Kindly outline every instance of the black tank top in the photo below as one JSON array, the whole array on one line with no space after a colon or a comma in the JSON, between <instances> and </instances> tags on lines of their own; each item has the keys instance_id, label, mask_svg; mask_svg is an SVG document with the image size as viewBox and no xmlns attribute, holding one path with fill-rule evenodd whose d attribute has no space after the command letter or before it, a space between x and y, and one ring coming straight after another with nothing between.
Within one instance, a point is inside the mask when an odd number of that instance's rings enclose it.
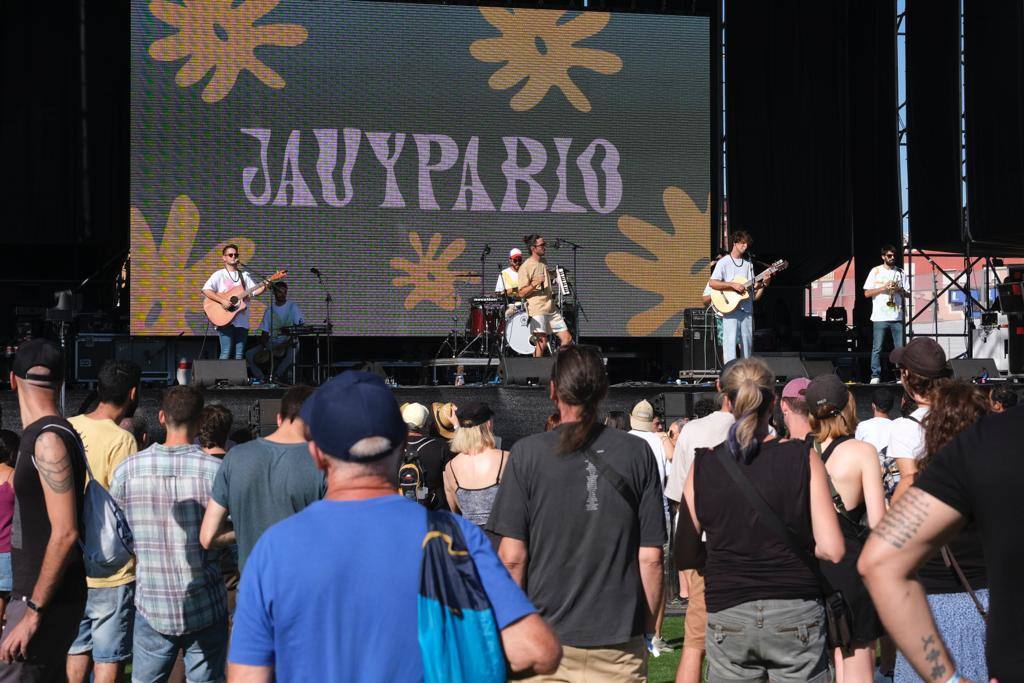
<instances>
[{"instance_id":1,"label":"black tank top","mask_svg":"<svg viewBox=\"0 0 1024 683\"><path fill-rule=\"evenodd\" d=\"M694 463L694 491L697 516L707 536L707 558L705 569L707 611L713 613L753 600L780 599L814 599L821 596L817 579L792 551L769 527L758 521L758 515L726 471L720 459L732 456L725 443L715 449L698 451ZM740 467L779 518L803 541L809 552L813 552L809 495L809 447L804 441L773 441L764 442L749 464L740 463Z\"/></svg>"},{"instance_id":2,"label":"black tank top","mask_svg":"<svg viewBox=\"0 0 1024 683\"><path fill-rule=\"evenodd\" d=\"M70 422L58 416L46 416L29 425L23 432L14 477L16 502L12 532L12 548L13 592L17 595L31 596L37 580L51 531L42 485L34 461L36 439L47 427L63 441L71 458L76 500L76 516L79 521L79 533L82 531L81 519L86 475L84 454ZM80 547L76 544L72 550L70 559L64 570L60 585L50 603L84 601L86 594L85 572Z\"/></svg>"}]
</instances>

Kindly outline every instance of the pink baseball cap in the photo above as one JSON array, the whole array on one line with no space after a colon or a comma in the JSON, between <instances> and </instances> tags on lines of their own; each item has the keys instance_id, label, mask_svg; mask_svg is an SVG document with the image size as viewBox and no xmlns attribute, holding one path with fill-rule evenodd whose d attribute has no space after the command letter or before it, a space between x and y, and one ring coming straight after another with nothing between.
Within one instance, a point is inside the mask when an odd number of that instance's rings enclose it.
<instances>
[{"instance_id":1,"label":"pink baseball cap","mask_svg":"<svg viewBox=\"0 0 1024 683\"><path fill-rule=\"evenodd\" d=\"M800 378L792 379L783 387L782 398L804 398L804 393L811 382L810 378L802 377Z\"/></svg>"}]
</instances>

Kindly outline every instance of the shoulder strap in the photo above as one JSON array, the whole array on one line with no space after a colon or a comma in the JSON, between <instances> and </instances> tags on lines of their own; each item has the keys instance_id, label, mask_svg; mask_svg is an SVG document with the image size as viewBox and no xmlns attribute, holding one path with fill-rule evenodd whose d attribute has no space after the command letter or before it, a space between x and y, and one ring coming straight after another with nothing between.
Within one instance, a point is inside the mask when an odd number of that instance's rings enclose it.
<instances>
[{"instance_id":1,"label":"shoulder strap","mask_svg":"<svg viewBox=\"0 0 1024 683\"><path fill-rule=\"evenodd\" d=\"M918 424L922 424L920 420L912 415L913 414L909 414L904 417L909 420Z\"/></svg>"},{"instance_id":2,"label":"shoulder strap","mask_svg":"<svg viewBox=\"0 0 1024 683\"><path fill-rule=\"evenodd\" d=\"M509 451L501 451L501 459L500 459L498 471L495 484L500 484L503 468L504 463Z\"/></svg>"},{"instance_id":3,"label":"shoulder strap","mask_svg":"<svg viewBox=\"0 0 1024 683\"><path fill-rule=\"evenodd\" d=\"M454 458L448 461L446 465L450 470L452 472L452 476L456 484L456 488L462 488L458 481L453 463Z\"/></svg>"},{"instance_id":4,"label":"shoulder strap","mask_svg":"<svg viewBox=\"0 0 1024 683\"><path fill-rule=\"evenodd\" d=\"M76 444L82 456L89 479L95 479L90 467L88 459L86 456L84 446L78 433L59 424L48 424L40 430L40 434L57 429L64 431L70 436ZM34 456L33 461L34 464Z\"/></svg>"},{"instance_id":5,"label":"shoulder strap","mask_svg":"<svg viewBox=\"0 0 1024 683\"><path fill-rule=\"evenodd\" d=\"M835 592L829 581L822 573L817 561L802 545L793 533L774 512L759 491L755 488L750 480L740 469L734 457L728 452L722 451L720 460L729 476L738 487L755 511L759 513L762 522L781 540L787 545L797 557L815 576L823 592L827 596Z\"/></svg>"},{"instance_id":6,"label":"shoulder strap","mask_svg":"<svg viewBox=\"0 0 1024 683\"><path fill-rule=\"evenodd\" d=\"M940 550L941 555L947 567L952 567L965 591L968 593L976 609L979 613L983 620L987 622L987 613L967 579L955 557L951 549L948 545L943 545Z\"/></svg>"},{"instance_id":7,"label":"shoulder strap","mask_svg":"<svg viewBox=\"0 0 1024 683\"><path fill-rule=\"evenodd\" d=\"M833 439L827 448L823 451L820 450L820 443L816 448L821 456L823 462L827 462L832 453L837 446L853 438L851 435L845 435Z\"/></svg>"},{"instance_id":8,"label":"shoulder strap","mask_svg":"<svg viewBox=\"0 0 1024 683\"><path fill-rule=\"evenodd\" d=\"M835 486L831 477L826 468L826 478L830 491L834 506L838 514L856 527L862 527L863 525L851 517L846 507L838 490ZM826 449L822 451L820 442L814 440L813 445L815 450L821 457L823 463L827 463L828 459L837 445L848 440L853 437L846 435L834 439Z\"/></svg>"},{"instance_id":9,"label":"shoulder strap","mask_svg":"<svg viewBox=\"0 0 1024 683\"><path fill-rule=\"evenodd\" d=\"M634 493L628 486L620 474L612 467L592 448L587 448L584 452L588 459L616 490L635 512L639 509L639 503Z\"/></svg>"}]
</instances>

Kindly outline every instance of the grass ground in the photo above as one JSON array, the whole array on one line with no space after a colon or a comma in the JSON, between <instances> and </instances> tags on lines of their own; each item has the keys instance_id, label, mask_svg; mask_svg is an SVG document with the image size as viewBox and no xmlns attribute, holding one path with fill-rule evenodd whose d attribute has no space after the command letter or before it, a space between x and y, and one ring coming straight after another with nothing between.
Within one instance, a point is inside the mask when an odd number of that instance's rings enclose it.
<instances>
[{"instance_id":1,"label":"grass ground","mask_svg":"<svg viewBox=\"0 0 1024 683\"><path fill-rule=\"evenodd\" d=\"M663 626L663 637L674 650L673 652L665 653L656 658L650 657L648 661L648 675L649 683L670 683L674 681L681 654L683 633L683 616L666 616Z\"/></svg>"}]
</instances>

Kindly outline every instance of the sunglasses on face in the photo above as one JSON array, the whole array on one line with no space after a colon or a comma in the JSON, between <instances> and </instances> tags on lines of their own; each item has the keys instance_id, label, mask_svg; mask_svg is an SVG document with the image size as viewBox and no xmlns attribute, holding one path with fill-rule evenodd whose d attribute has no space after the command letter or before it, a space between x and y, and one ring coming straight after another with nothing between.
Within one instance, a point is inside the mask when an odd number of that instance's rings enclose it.
<instances>
[{"instance_id":1,"label":"sunglasses on face","mask_svg":"<svg viewBox=\"0 0 1024 683\"><path fill-rule=\"evenodd\" d=\"M233 258L238 256L238 254L236 253L227 253L223 255L229 258Z\"/></svg>"}]
</instances>

